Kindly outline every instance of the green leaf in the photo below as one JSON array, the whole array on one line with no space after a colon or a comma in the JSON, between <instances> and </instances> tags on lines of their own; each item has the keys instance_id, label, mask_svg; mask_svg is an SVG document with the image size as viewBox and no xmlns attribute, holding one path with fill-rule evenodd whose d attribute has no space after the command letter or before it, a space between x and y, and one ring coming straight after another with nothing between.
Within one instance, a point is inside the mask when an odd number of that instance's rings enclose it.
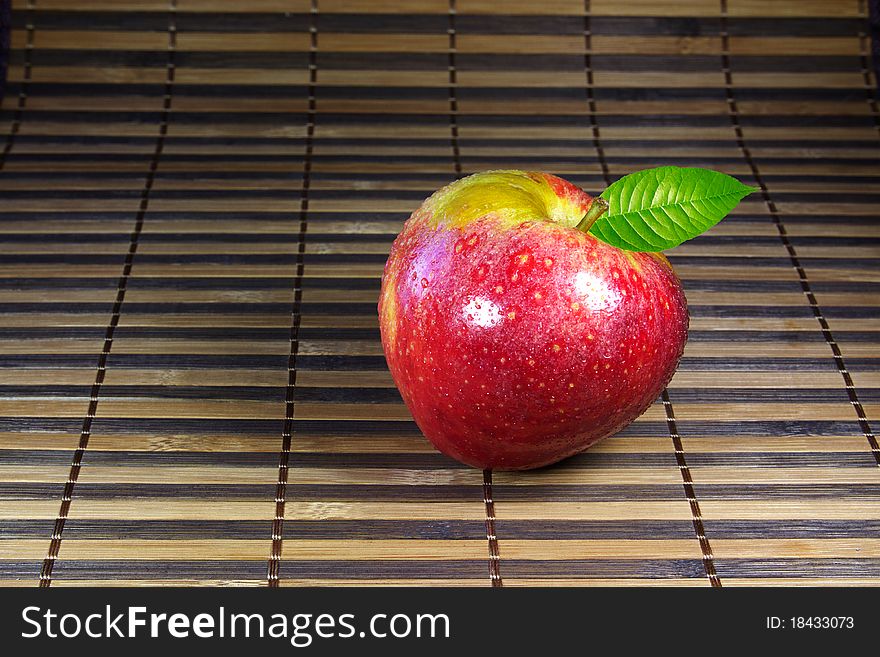
<instances>
[{"instance_id":1,"label":"green leaf","mask_svg":"<svg viewBox=\"0 0 880 657\"><path fill-rule=\"evenodd\" d=\"M746 196L756 190L723 173L706 169L666 166L636 172L623 177L608 187L600 196L610 205L607 214L599 218L588 231L598 239L624 250L655 252L672 248L701 234L719 222Z\"/></svg>"}]
</instances>

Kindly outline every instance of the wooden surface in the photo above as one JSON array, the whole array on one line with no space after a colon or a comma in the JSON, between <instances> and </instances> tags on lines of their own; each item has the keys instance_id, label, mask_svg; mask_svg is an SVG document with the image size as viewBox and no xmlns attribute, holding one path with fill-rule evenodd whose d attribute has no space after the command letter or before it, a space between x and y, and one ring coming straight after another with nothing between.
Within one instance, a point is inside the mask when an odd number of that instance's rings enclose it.
<instances>
[{"instance_id":1,"label":"wooden surface","mask_svg":"<svg viewBox=\"0 0 880 657\"><path fill-rule=\"evenodd\" d=\"M870 424L879 414L880 121L870 60L866 2L853 0L489 1L196 0L16 0L8 90L0 119L0 583L15 585L206 584L681 585L880 584L880 455ZM493 167L550 170L595 193L626 172L660 163L713 167L763 187L714 230L668 254L686 284L692 317L691 341L667 396L618 436L560 465L533 473L485 475L434 453L412 422L385 370L374 307L385 254L405 218L431 191L462 174Z\"/></svg>"}]
</instances>

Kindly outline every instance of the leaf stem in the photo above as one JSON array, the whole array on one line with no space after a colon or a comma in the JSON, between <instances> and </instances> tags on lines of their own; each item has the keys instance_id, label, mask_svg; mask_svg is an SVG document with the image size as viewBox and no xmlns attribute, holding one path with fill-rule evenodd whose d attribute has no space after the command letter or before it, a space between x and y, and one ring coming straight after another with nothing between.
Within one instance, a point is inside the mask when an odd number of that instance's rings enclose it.
<instances>
[{"instance_id":1,"label":"leaf stem","mask_svg":"<svg viewBox=\"0 0 880 657\"><path fill-rule=\"evenodd\" d=\"M592 226L608 209L608 202L600 197L595 197L592 202L589 208L579 223L575 228L584 232L588 232Z\"/></svg>"}]
</instances>

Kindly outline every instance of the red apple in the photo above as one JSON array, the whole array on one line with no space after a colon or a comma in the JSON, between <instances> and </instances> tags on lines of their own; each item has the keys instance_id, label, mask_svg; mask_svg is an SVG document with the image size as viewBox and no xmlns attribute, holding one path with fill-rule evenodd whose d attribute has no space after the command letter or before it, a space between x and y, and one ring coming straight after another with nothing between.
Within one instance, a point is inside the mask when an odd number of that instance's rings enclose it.
<instances>
[{"instance_id":1,"label":"red apple","mask_svg":"<svg viewBox=\"0 0 880 657\"><path fill-rule=\"evenodd\" d=\"M527 469L550 464L582 450L625 427L649 407L672 377L687 340L688 312L682 286L667 259L662 254L625 251L606 244L585 232L605 204L568 182L549 174L494 170L464 178L436 192L414 212L393 244L384 272L379 303L380 326L386 360L403 399L423 433L442 452L476 468Z\"/></svg>"}]
</instances>

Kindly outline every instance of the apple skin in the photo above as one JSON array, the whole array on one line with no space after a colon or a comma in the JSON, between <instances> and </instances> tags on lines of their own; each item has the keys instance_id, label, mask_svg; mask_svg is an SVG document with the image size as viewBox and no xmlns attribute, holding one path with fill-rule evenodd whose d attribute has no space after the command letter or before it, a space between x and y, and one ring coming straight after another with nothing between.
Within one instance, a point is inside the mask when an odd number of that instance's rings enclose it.
<instances>
[{"instance_id":1,"label":"apple skin","mask_svg":"<svg viewBox=\"0 0 880 657\"><path fill-rule=\"evenodd\" d=\"M530 469L553 463L580 451L627 426L653 403L674 373L687 339L688 313L683 287L667 259L660 254L622 251L575 227L593 203L593 198L570 183L548 174L500 171L473 175L438 191L413 214L394 243L385 268L378 307L384 352L392 375L409 410L422 432L441 452L473 467L506 470Z\"/></svg>"}]
</instances>

